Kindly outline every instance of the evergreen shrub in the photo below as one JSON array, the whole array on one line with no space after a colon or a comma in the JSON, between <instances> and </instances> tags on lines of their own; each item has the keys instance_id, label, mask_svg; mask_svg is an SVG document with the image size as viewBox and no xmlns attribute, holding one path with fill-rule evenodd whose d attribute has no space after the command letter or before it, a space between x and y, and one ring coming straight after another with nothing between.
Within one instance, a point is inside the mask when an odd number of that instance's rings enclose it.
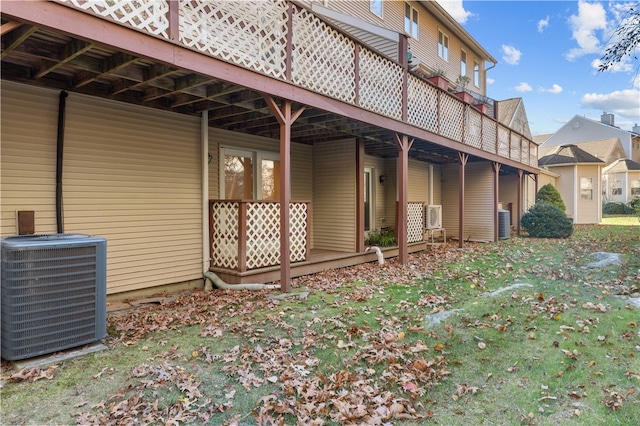
<instances>
[{"instance_id":1,"label":"evergreen shrub","mask_svg":"<svg viewBox=\"0 0 640 426\"><path fill-rule=\"evenodd\" d=\"M554 205L560 209L561 211L566 212L566 207L558 190L553 185L549 183L540 188L536 196L536 203L546 203Z\"/></svg>"},{"instance_id":2,"label":"evergreen shrub","mask_svg":"<svg viewBox=\"0 0 640 426\"><path fill-rule=\"evenodd\" d=\"M572 235L573 229L573 221L559 208L549 203L542 202L536 204L526 213L522 216L521 223L522 227L531 237L542 238L567 238Z\"/></svg>"},{"instance_id":3,"label":"evergreen shrub","mask_svg":"<svg viewBox=\"0 0 640 426\"><path fill-rule=\"evenodd\" d=\"M637 196L632 198L627 202L627 206L630 211L631 214L636 213L636 214L640 214L640 197Z\"/></svg>"},{"instance_id":4,"label":"evergreen shrub","mask_svg":"<svg viewBox=\"0 0 640 426\"><path fill-rule=\"evenodd\" d=\"M603 207L603 214L612 215L619 215L626 214L626 207L624 203L620 202L607 202Z\"/></svg>"}]
</instances>

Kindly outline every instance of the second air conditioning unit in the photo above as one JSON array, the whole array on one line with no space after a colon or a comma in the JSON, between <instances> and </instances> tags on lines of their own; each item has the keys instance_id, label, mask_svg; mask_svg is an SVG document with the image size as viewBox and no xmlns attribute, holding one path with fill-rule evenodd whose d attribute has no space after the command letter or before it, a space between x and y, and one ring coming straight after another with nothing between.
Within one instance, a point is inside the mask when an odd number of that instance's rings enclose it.
<instances>
[{"instance_id":1,"label":"second air conditioning unit","mask_svg":"<svg viewBox=\"0 0 640 426\"><path fill-rule=\"evenodd\" d=\"M425 229L438 229L442 228L442 205L426 205L424 210L425 214L424 221Z\"/></svg>"}]
</instances>

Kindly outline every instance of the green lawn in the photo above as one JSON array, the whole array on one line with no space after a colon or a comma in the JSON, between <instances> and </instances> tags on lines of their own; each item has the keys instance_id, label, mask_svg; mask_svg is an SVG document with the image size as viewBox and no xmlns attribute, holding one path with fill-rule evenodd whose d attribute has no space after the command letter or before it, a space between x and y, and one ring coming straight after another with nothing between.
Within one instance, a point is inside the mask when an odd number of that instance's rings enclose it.
<instances>
[{"instance_id":1,"label":"green lawn","mask_svg":"<svg viewBox=\"0 0 640 426\"><path fill-rule=\"evenodd\" d=\"M601 224L604 225L621 225L640 226L640 217L633 215L604 215Z\"/></svg>"},{"instance_id":2,"label":"green lawn","mask_svg":"<svg viewBox=\"0 0 640 426\"><path fill-rule=\"evenodd\" d=\"M640 308L629 305L630 296L640 298L640 225L606 217L609 226L577 226L571 239L551 240L515 237L492 244L468 244L460 251L455 244L411 256L408 265L374 263L295 279L291 297L277 298L278 292L216 291L185 294L175 301L109 314L108 350L40 369L18 372L3 363L2 424L192 424L237 425L272 424L336 425L347 424L384 425L521 425L639 425L640 417ZM596 252L621 253L620 263L597 268L590 267Z\"/></svg>"}]
</instances>

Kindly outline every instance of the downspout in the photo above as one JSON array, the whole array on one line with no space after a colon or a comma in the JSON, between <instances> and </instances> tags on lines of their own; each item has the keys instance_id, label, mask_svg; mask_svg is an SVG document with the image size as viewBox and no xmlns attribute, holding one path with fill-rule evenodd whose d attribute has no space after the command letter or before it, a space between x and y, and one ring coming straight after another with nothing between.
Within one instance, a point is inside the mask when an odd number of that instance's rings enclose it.
<instances>
[{"instance_id":1,"label":"downspout","mask_svg":"<svg viewBox=\"0 0 640 426\"><path fill-rule=\"evenodd\" d=\"M201 178L202 184L202 239L203 261L204 290L209 291L213 289L213 285L221 289L242 290L257 290L280 289L280 285L254 284L227 284L215 274L209 270L210 264L210 250L209 229L209 158L208 123L208 112L203 110L201 118L201 165L202 174Z\"/></svg>"},{"instance_id":2,"label":"downspout","mask_svg":"<svg viewBox=\"0 0 640 426\"><path fill-rule=\"evenodd\" d=\"M210 260L209 221L209 154L208 131L208 111L204 110L201 115L201 166L202 174L201 178L202 196L202 245L203 273L209 272ZM206 287L206 278L205 285Z\"/></svg>"},{"instance_id":3,"label":"downspout","mask_svg":"<svg viewBox=\"0 0 640 426\"><path fill-rule=\"evenodd\" d=\"M209 280L209 284L205 282L205 290L212 290L212 284L215 284L218 288L226 290L266 290L279 289L282 287L277 284L272 285L266 284L253 283L237 284L229 284L220 279L217 275L210 271L206 271L204 274L205 280Z\"/></svg>"},{"instance_id":4,"label":"downspout","mask_svg":"<svg viewBox=\"0 0 640 426\"><path fill-rule=\"evenodd\" d=\"M58 121L57 134L56 165L56 213L57 233L64 233L63 212L63 189L62 185L63 171L63 158L64 136L65 120L66 98L69 94L65 91L61 91L59 97Z\"/></svg>"}]
</instances>

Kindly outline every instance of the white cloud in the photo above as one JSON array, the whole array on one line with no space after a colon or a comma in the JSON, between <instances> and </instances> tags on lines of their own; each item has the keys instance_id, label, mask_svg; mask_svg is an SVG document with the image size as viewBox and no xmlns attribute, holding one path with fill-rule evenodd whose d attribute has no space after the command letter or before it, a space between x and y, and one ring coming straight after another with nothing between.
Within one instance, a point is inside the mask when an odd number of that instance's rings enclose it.
<instances>
[{"instance_id":1,"label":"white cloud","mask_svg":"<svg viewBox=\"0 0 640 426\"><path fill-rule=\"evenodd\" d=\"M458 23L462 24L466 23L469 18L474 14L464 9L463 0L436 0Z\"/></svg>"},{"instance_id":2,"label":"white cloud","mask_svg":"<svg viewBox=\"0 0 640 426\"><path fill-rule=\"evenodd\" d=\"M595 32L599 30L605 31L607 27L606 13L601 3L591 3L583 0L579 0L578 5L578 15L572 15L569 19L569 23L572 33L572 38L575 39L579 47L571 49L565 55L566 59L572 61L581 56L591 53L598 53L601 49L600 42Z\"/></svg>"},{"instance_id":3,"label":"white cloud","mask_svg":"<svg viewBox=\"0 0 640 426\"><path fill-rule=\"evenodd\" d=\"M546 18L539 21L538 22L537 31L540 33L542 33L547 26L548 28L549 22L549 15L547 15Z\"/></svg>"},{"instance_id":4,"label":"white cloud","mask_svg":"<svg viewBox=\"0 0 640 426\"><path fill-rule=\"evenodd\" d=\"M517 86L516 85L515 90L519 92L528 92L533 90L531 86L527 83L526 82L522 82Z\"/></svg>"},{"instance_id":5,"label":"white cloud","mask_svg":"<svg viewBox=\"0 0 640 426\"><path fill-rule=\"evenodd\" d=\"M490 85L495 83L495 79L487 77L486 80L486 84ZM640 84L640 79L639 82Z\"/></svg>"},{"instance_id":6,"label":"white cloud","mask_svg":"<svg viewBox=\"0 0 640 426\"><path fill-rule=\"evenodd\" d=\"M637 101L640 99L640 90L636 89L625 89L627 90L616 91L606 94L588 93L582 96L580 104L584 107L596 109L602 111L609 111L628 119L632 121L639 121L640 115L640 102Z\"/></svg>"},{"instance_id":7,"label":"white cloud","mask_svg":"<svg viewBox=\"0 0 640 426\"><path fill-rule=\"evenodd\" d=\"M553 94L558 94L562 92L563 90L563 89L560 85L556 84L553 84L551 88L548 89L542 88L541 91Z\"/></svg>"},{"instance_id":8,"label":"white cloud","mask_svg":"<svg viewBox=\"0 0 640 426\"><path fill-rule=\"evenodd\" d=\"M616 73L617 72L628 72L632 71L632 64L628 61L631 59L627 56L624 60L613 64L609 67L608 72ZM598 70L603 61L599 58L592 60L591 66L596 70Z\"/></svg>"},{"instance_id":9,"label":"white cloud","mask_svg":"<svg viewBox=\"0 0 640 426\"><path fill-rule=\"evenodd\" d=\"M506 45L502 45L503 59L507 64L516 65L518 64L522 55L522 52L516 48L512 46Z\"/></svg>"}]
</instances>

